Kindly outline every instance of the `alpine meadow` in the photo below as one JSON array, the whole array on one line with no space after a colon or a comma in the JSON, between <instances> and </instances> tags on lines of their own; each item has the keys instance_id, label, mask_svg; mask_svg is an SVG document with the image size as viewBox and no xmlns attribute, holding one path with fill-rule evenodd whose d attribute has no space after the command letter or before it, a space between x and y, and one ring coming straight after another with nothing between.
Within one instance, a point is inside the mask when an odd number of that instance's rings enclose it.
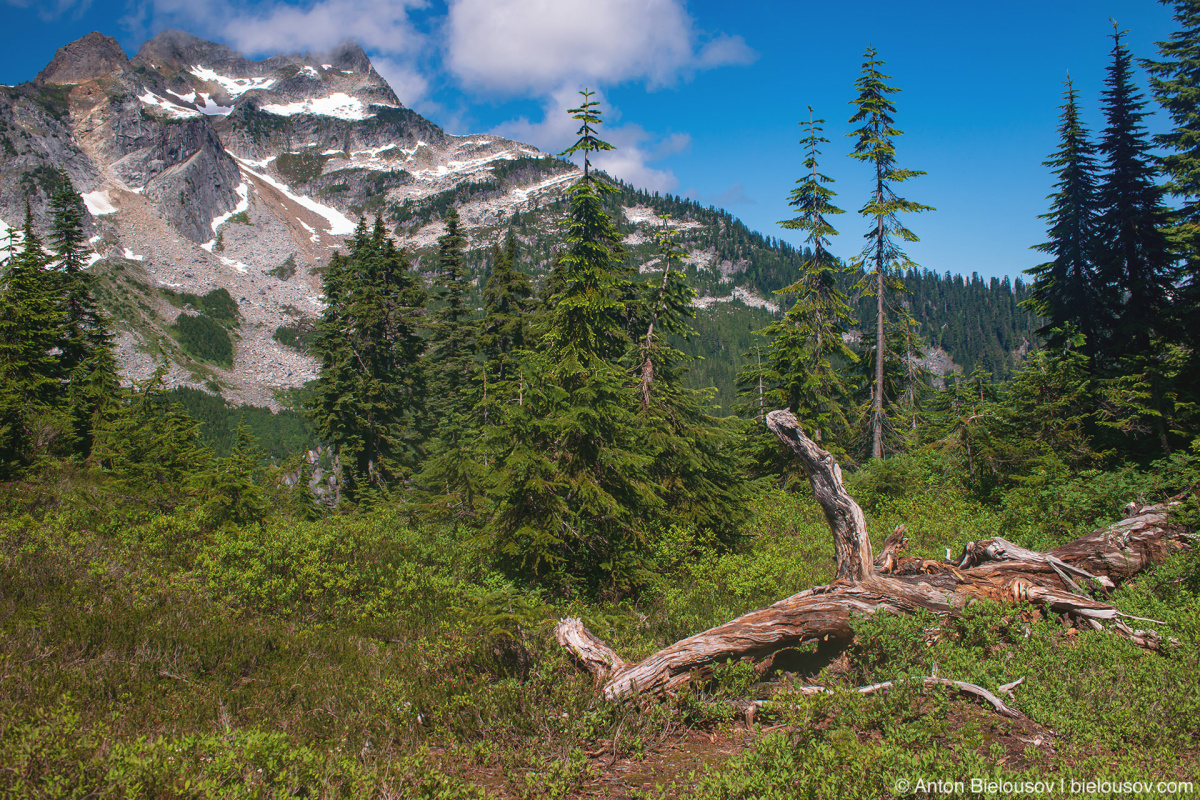
<instances>
[{"instance_id":1,"label":"alpine meadow","mask_svg":"<svg viewBox=\"0 0 1200 800\"><path fill-rule=\"evenodd\" d=\"M117 40L96 31L61 47L36 77L0 92L0 798L581 798L749 800L808 798L1189 796L1200 790L1200 81L1200 0L1164 0L1173 28L1146 53L1113 21L1102 74L1066 76L1051 149L1038 166L1050 185L1030 266L1014 264L1012 279L917 262L943 205L927 181L950 166L916 147L902 70L885 47L856 45L857 78L840 85L840 105L787 108L801 138L786 159L792 190L768 201L779 230L762 234L699 193L666 191L646 164L649 133L614 109L603 86L643 80L664 97L701 70L753 60L742 37L708 35L675 74L611 70L599 81L587 47L567 36L580 67L554 75L555 118L474 135L451 135L423 110L471 118L412 74L377 43L381 36L463 36L466 0L401 4L410 24L347 25L361 37L255 60L229 45L159 26L130 58ZM261 53L333 7L222 4L236 19L219 39ZM482 92L520 61L501 15L491 17L507 66L471 73L462 51L444 57ZM683 2L649 0L639 15L690 25ZM571 23L602 30L615 0ZM562 150L519 140L570 129ZM544 8L521 26L550 25L562 9ZM797 70L817 69L820 54L796 51Z\"/></svg>"}]
</instances>

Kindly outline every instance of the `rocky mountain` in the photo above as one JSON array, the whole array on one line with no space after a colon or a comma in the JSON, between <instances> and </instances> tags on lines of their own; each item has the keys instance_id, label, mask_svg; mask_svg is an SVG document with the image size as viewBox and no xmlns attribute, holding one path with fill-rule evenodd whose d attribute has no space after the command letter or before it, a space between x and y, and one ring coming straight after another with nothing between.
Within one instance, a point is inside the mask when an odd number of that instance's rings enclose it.
<instances>
[{"instance_id":1,"label":"rocky mountain","mask_svg":"<svg viewBox=\"0 0 1200 800\"><path fill-rule=\"evenodd\" d=\"M62 48L32 83L0 89L0 218L5 230L20 223L28 200L37 223L46 224L46 203L62 171L85 198L95 271L103 275L107 304L120 326L119 353L128 378L145 378L159 359L169 360L171 384L215 387L232 400L274 406L277 392L300 385L315 375L315 360L276 340L276 329L316 317L321 307L319 270L363 215L382 213L472 183L490 180L497 190L462 209L479 247L517 212L557 198L576 170L528 145L489 135L453 136L402 105L359 46L351 41L324 55L281 55L254 62L224 46L171 30L147 42L132 59L112 39L95 32ZM203 308L190 300L224 288L237 303L235 356L226 368L199 358L180 345L172 323ZM437 241L439 222L404 229L404 244L417 247ZM500 165L505 167L503 182L494 178Z\"/></svg>"},{"instance_id":2,"label":"rocky mountain","mask_svg":"<svg viewBox=\"0 0 1200 800\"><path fill-rule=\"evenodd\" d=\"M95 32L63 47L32 82L0 90L0 235L23 220L27 202L38 225L46 225L46 202L64 172L85 198L94 271L100 276L104 302L119 329L118 351L123 370L131 381L148 377L159 362L168 362L167 383L216 391L231 402L278 407L286 393L315 377L317 363L298 345L322 307L320 270L362 217L381 216L426 271L448 206L457 207L467 229L470 264L482 278L489 249L511 229L519 235L523 266L537 277L548 271L560 241L565 190L578 175L576 167L525 144L486 134L453 136L403 105L358 45L350 41L325 54L279 55L255 62L227 47L169 30L145 43L132 59L108 36ZM625 236L629 259L643 270L654 270L653 232L667 213L687 250L690 277L698 291L700 338L688 348L707 359L696 372L696 384L717 386L726 405L732 400L733 378L753 343L749 333L781 310L772 292L794 281L803 253L749 230L726 212L675 197L652 195L619 182L609 209ZM208 328L229 339L227 352L199 344L180 317L208 317Z\"/></svg>"}]
</instances>

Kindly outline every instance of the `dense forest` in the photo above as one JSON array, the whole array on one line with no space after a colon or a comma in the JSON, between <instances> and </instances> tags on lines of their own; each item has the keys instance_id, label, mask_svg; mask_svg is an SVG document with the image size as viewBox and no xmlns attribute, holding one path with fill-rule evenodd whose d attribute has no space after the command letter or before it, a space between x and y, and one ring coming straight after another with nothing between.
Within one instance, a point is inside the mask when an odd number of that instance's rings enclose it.
<instances>
[{"instance_id":1,"label":"dense forest","mask_svg":"<svg viewBox=\"0 0 1200 800\"><path fill-rule=\"evenodd\" d=\"M828 251L839 196L821 169L823 119L804 119L804 172L781 205L808 243L798 249L749 231L723 212L636 191L595 171L604 113L588 89L572 111L583 172L560 205L561 241L537 255L524 252L520 220L475 264L452 199L436 209L447 229L419 269L391 233L428 210L365 220L323 270L325 307L311 330L278 333L319 358L320 376L297 395L294 413L232 408L201 392L165 390L161 371L134 386L123 383L87 259L82 200L63 174L55 178L49 231L27 220L9 239L0 308L0 797L882 797L945 794L924 781L1070 786L1076 796L1130 795L1135 782L1185 794L1200 766L1200 556L1188 545L1153 553L1157 566L1122 583L1061 576L1072 602L1106 612L1074 616L1032 594L978 601L939 614L902 607L852 618L852 631L704 665L665 692L629 703L608 699L555 639L557 619L576 616L633 660L825 581L846 587L834 518L807 487L817 473L842 477L877 542L907 535L908 552L955 574L981 539L1047 551L1155 504L1181 544L1200 519L1200 179L1195 81L1200 67L1200 1L1174 0L1179 29L1145 65L1151 90L1173 127L1155 140L1142 123L1150 105L1121 32L1114 32L1097 137L1083 127L1074 86L1064 92L1043 263L1015 282L930 273L904 254L920 223L919 171L902 165L893 89L879 53L868 48L852 96L855 162L873 181L857 218L838 225L870 231L861 255L844 264ZM188 313L176 332L197 357L223 363L237 306L219 293L175 297ZM699 249L738 266L731 278L779 300L780 312L733 316L719 303L697 313L696 295L730 290L690 260ZM694 242L666 223L652 243L627 247L619 207L636 203L669 215L713 214L723 234ZM822 468L804 467L765 422L773 410L789 411L823 454ZM952 691L957 682L1003 694L1017 714L1005 717ZM962 371L935 382L923 356L937 346L954 355Z\"/></svg>"}]
</instances>

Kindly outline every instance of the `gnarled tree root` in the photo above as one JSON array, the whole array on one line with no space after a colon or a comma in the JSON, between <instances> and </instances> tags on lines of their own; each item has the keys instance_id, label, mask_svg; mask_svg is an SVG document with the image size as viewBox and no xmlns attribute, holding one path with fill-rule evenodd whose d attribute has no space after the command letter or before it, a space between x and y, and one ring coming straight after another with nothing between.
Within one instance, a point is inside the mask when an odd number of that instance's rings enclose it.
<instances>
[{"instance_id":1,"label":"gnarled tree root","mask_svg":"<svg viewBox=\"0 0 1200 800\"><path fill-rule=\"evenodd\" d=\"M732 659L762 658L778 650L833 639L850 642L852 618L879 612L901 614L925 610L941 616L955 616L973 600L984 599L1010 603L1029 602L1098 630L1110 621L1111 630L1145 648L1160 649L1165 642L1156 632L1131 628L1125 621L1137 619L1085 594L1083 584L1104 592L1189 544L1186 531L1169 520L1170 503L1136 509L1124 520L1045 553L1030 551L998 537L970 544L957 564L899 557L904 544L903 529L892 532L877 559L873 558L863 514L842 483L840 469L832 457L804 435L791 413L778 411L767 414L767 426L801 458L833 533L838 566L836 579L828 585L812 588L670 645L637 664L627 664L576 619L562 620L555 631L559 642L603 685L603 697L615 701L647 693L668 692L694 677L710 675L713 665Z\"/></svg>"}]
</instances>

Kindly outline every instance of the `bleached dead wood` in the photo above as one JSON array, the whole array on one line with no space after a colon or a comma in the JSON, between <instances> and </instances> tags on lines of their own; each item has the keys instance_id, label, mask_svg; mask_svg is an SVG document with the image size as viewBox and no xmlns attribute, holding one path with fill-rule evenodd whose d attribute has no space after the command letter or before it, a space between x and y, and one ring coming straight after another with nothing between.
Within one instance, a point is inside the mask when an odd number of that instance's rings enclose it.
<instances>
[{"instance_id":1,"label":"bleached dead wood","mask_svg":"<svg viewBox=\"0 0 1200 800\"><path fill-rule=\"evenodd\" d=\"M804 591L668 646L637 664L627 665L576 619L562 621L556 633L560 641L597 680L608 678L602 694L615 701L649 692L666 692L697 676L710 675L713 665L732 659L764 657L780 649L831 640L850 641L852 618L877 613L905 614L923 610L942 616L955 616L969 603L980 598L1010 603L1028 602L1096 629L1110 622L1112 631L1146 648L1160 649L1164 639L1153 631L1132 629L1125 621L1137 619L1085 594L1081 582L1104 592L1187 544L1185 532L1169 520L1169 504L1143 508L1116 524L1046 553L1027 550L998 537L971 544L959 564L900 557L904 530L898 529L887 538L878 561L874 560L861 509L845 489L837 462L803 433L790 413L778 411L767 414L767 425L801 459L834 536L838 575L832 583Z\"/></svg>"}]
</instances>

